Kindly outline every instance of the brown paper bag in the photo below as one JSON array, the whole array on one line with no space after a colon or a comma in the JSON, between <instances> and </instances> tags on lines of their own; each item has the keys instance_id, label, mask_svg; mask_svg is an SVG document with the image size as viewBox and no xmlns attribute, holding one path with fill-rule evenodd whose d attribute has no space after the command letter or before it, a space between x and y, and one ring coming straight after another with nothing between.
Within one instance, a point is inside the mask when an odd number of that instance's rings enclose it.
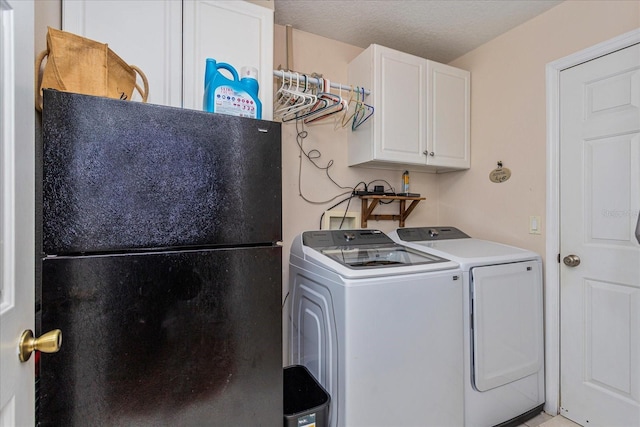
<instances>
[{"instance_id":1,"label":"brown paper bag","mask_svg":"<svg viewBox=\"0 0 640 427\"><path fill-rule=\"evenodd\" d=\"M74 34L49 27L47 37L47 49L38 55L36 62L36 96L35 105L38 110L42 111L42 89L49 88L64 91L126 100L130 100L135 88L142 97L142 102L146 102L148 95L148 81L143 72L137 66L129 65L104 44ZM39 72L45 57L47 58L40 83L38 84ZM136 81L136 73L140 75L145 89L140 88Z\"/></svg>"}]
</instances>

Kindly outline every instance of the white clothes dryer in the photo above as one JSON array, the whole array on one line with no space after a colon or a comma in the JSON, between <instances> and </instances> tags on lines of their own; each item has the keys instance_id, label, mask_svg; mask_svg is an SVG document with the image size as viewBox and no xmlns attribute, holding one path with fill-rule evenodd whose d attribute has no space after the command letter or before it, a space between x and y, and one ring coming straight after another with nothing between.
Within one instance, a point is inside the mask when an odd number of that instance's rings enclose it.
<instances>
[{"instance_id":1,"label":"white clothes dryer","mask_svg":"<svg viewBox=\"0 0 640 427\"><path fill-rule=\"evenodd\" d=\"M526 420L540 413L544 404L544 362L542 261L539 255L530 251L494 242L472 238L454 227L421 227L417 228L399 228L388 235L395 241L426 253L450 259L459 263L463 271L464 349L464 387L465 427L511 426L521 424Z\"/></svg>"},{"instance_id":2,"label":"white clothes dryer","mask_svg":"<svg viewBox=\"0 0 640 427\"><path fill-rule=\"evenodd\" d=\"M290 257L290 273L291 311L289 340L290 348L289 363L305 365L331 396L329 425L342 427L461 426L463 422L462 315L462 273L457 264L441 257L420 252L395 243L385 234L377 230L323 230L304 232L293 240Z\"/></svg>"}]
</instances>

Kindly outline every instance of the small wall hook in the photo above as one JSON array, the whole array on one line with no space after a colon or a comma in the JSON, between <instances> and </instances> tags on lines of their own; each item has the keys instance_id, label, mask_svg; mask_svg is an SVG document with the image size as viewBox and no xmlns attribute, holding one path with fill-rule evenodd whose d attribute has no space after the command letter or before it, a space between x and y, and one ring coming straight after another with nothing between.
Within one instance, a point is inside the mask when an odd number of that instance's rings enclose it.
<instances>
[{"instance_id":1,"label":"small wall hook","mask_svg":"<svg viewBox=\"0 0 640 427\"><path fill-rule=\"evenodd\" d=\"M497 163L497 168L490 172L489 177L491 182L497 183L501 183L507 180L511 177L511 172L509 168L503 167L503 163L500 159Z\"/></svg>"}]
</instances>

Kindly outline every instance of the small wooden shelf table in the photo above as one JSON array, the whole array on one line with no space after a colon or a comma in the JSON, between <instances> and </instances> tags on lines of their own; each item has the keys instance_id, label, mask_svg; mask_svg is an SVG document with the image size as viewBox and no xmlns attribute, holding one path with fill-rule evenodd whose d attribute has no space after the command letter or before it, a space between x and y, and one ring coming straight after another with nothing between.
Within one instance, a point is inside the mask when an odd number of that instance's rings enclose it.
<instances>
[{"instance_id":1,"label":"small wooden shelf table","mask_svg":"<svg viewBox=\"0 0 640 427\"><path fill-rule=\"evenodd\" d=\"M361 210L361 227L366 229L368 220L390 220L399 221L399 226L404 228L406 219L421 200L425 200L425 197L414 197L390 195L360 195L362 205ZM371 214L381 201L395 201L399 201L399 215L383 214ZM409 206L406 205L407 201L411 202Z\"/></svg>"}]
</instances>

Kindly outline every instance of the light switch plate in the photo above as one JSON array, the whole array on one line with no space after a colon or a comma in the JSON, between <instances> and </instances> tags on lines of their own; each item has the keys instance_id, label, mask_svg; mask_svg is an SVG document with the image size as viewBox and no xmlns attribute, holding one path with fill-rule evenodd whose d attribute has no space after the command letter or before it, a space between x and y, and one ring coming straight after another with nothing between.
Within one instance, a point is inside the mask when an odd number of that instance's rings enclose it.
<instances>
[{"instance_id":1,"label":"light switch plate","mask_svg":"<svg viewBox=\"0 0 640 427\"><path fill-rule=\"evenodd\" d=\"M529 219L529 234L541 234L541 217L539 216L530 216Z\"/></svg>"}]
</instances>

